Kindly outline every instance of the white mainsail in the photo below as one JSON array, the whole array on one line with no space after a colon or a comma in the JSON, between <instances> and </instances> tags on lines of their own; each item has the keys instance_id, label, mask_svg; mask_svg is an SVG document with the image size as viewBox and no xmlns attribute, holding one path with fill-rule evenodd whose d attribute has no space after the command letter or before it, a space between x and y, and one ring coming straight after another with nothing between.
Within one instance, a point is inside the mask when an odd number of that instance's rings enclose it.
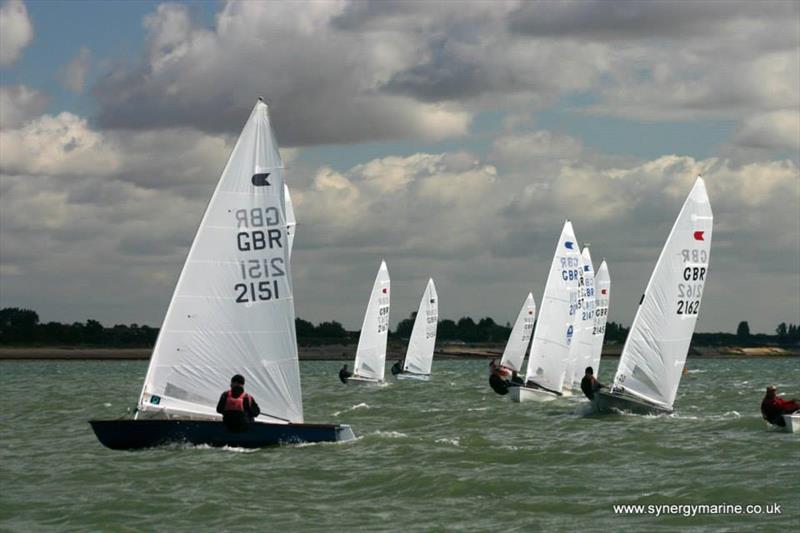
<instances>
[{"instance_id":1,"label":"white mainsail","mask_svg":"<svg viewBox=\"0 0 800 533\"><path fill-rule=\"evenodd\" d=\"M592 332L592 347L589 361L586 366L592 366L595 376L599 376L599 369L601 361L602 352L610 301L610 278L608 268L605 260L603 260L595 276L595 308Z\"/></svg>"},{"instance_id":2,"label":"white mainsail","mask_svg":"<svg viewBox=\"0 0 800 533\"><path fill-rule=\"evenodd\" d=\"M407 372L426 375L430 375L435 345L438 320L438 298L433 280L430 278L421 299L409 342L403 370Z\"/></svg>"},{"instance_id":3,"label":"white mainsail","mask_svg":"<svg viewBox=\"0 0 800 533\"><path fill-rule=\"evenodd\" d=\"M578 389L586 367L591 359L595 302L595 290L594 271L590 252L588 247L584 247L580 259L580 269L577 310L575 318L573 339L570 348L570 363L566 374L564 386Z\"/></svg>"},{"instance_id":4,"label":"white mainsail","mask_svg":"<svg viewBox=\"0 0 800 533\"><path fill-rule=\"evenodd\" d=\"M255 106L243 129L209 203L191 247L173 295L152 356L139 402L140 410L182 415L218 416L215 410L219 394L228 386L231 376L238 373L246 377L246 387L263 409L262 420L302 423L303 414L295 328L294 304L289 268L284 190L283 165L271 128L267 106L260 100Z\"/></svg>"},{"instance_id":5,"label":"white mainsail","mask_svg":"<svg viewBox=\"0 0 800 533\"><path fill-rule=\"evenodd\" d=\"M386 262L382 261L374 283L361 329L354 367L355 376L383 381L384 377L386 352L389 324L390 298L390 279Z\"/></svg>"},{"instance_id":6,"label":"white mainsail","mask_svg":"<svg viewBox=\"0 0 800 533\"><path fill-rule=\"evenodd\" d=\"M530 343L536 318L536 305L532 293L529 293L518 315L504 350L500 363L501 366L518 372L521 371L526 352Z\"/></svg>"},{"instance_id":7,"label":"white mainsail","mask_svg":"<svg viewBox=\"0 0 800 533\"><path fill-rule=\"evenodd\" d=\"M571 222L567 219L561 233L547 280L530 352L525 381L532 381L540 386L559 393L563 384L573 332L573 325L577 302L577 288L579 277L579 247L576 240Z\"/></svg>"},{"instance_id":8,"label":"white mainsail","mask_svg":"<svg viewBox=\"0 0 800 533\"><path fill-rule=\"evenodd\" d=\"M614 390L621 390L664 407L671 408L675 398L698 315L704 287L708 274L713 222L713 215L703 179L698 177L680 212L661 253L641 301L626 341L614 381Z\"/></svg>"},{"instance_id":9,"label":"white mainsail","mask_svg":"<svg viewBox=\"0 0 800 533\"><path fill-rule=\"evenodd\" d=\"M296 219L288 185L284 184L285 209L286 217L288 251L290 256L293 249L293 243L295 235Z\"/></svg>"}]
</instances>

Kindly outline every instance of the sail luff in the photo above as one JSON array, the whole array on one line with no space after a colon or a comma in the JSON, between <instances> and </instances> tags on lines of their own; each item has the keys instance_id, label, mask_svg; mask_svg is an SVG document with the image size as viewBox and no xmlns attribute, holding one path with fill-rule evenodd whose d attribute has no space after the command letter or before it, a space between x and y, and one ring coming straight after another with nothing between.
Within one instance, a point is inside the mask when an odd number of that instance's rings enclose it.
<instances>
[{"instance_id":1,"label":"sail luff","mask_svg":"<svg viewBox=\"0 0 800 533\"><path fill-rule=\"evenodd\" d=\"M663 406L671 408L675 398L696 322L708 272L713 224L713 215L703 179L698 177L671 230L649 280L626 341L614 381L614 389L636 395Z\"/></svg>"},{"instance_id":2,"label":"sail luff","mask_svg":"<svg viewBox=\"0 0 800 533\"><path fill-rule=\"evenodd\" d=\"M433 280L429 279L421 299L415 319L404 363L403 371L426 375L430 375L435 345L438 319L438 298Z\"/></svg>"},{"instance_id":3,"label":"sail luff","mask_svg":"<svg viewBox=\"0 0 800 533\"><path fill-rule=\"evenodd\" d=\"M574 315L576 311L579 255L577 242L571 222L567 219L560 235L549 272L534 334L526 374L526 381L531 381L550 390L560 391L563 385L573 332Z\"/></svg>"},{"instance_id":4,"label":"sail luff","mask_svg":"<svg viewBox=\"0 0 800 533\"><path fill-rule=\"evenodd\" d=\"M500 363L501 366L518 372L522 371L522 366L528 347L531 342L534 324L536 319L536 305L532 293L529 293L519 312L504 350Z\"/></svg>"}]
</instances>

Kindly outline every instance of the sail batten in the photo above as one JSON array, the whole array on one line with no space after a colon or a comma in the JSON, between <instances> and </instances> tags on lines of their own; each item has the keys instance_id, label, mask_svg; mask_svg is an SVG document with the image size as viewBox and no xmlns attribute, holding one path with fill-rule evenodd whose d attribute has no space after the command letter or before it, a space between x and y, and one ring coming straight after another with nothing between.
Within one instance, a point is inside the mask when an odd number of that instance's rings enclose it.
<instances>
[{"instance_id":1,"label":"sail batten","mask_svg":"<svg viewBox=\"0 0 800 533\"><path fill-rule=\"evenodd\" d=\"M555 391L561 391L567 368L570 345L572 340L574 317L576 312L580 254L571 221L566 221L559 238L545 287L530 351L530 355L526 372L526 381L531 381L542 387Z\"/></svg>"},{"instance_id":2,"label":"sail batten","mask_svg":"<svg viewBox=\"0 0 800 533\"><path fill-rule=\"evenodd\" d=\"M614 380L614 388L649 400L654 403L671 408L674 402L697 318L708 274L713 225L713 215L703 179L698 177L673 226L650 278L628 335Z\"/></svg>"},{"instance_id":3,"label":"sail batten","mask_svg":"<svg viewBox=\"0 0 800 533\"><path fill-rule=\"evenodd\" d=\"M426 375L431 373L438 321L438 297L433 280L429 279L419 304L408 346L403 371Z\"/></svg>"},{"instance_id":4,"label":"sail batten","mask_svg":"<svg viewBox=\"0 0 800 533\"><path fill-rule=\"evenodd\" d=\"M186 259L155 346L139 401L140 410L216 417L216 400L234 373L244 375L248 392L254 396L270 418L303 423L303 413L294 319L294 303L290 275L283 165L271 128L267 106L259 101L252 111L233 150L207 207Z\"/></svg>"}]
</instances>

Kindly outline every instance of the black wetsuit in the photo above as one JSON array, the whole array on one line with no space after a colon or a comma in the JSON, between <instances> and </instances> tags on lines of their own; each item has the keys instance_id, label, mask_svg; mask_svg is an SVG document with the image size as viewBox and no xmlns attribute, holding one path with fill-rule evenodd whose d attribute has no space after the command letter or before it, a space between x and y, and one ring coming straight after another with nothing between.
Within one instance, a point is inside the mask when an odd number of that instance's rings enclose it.
<instances>
[{"instance_id":1,"label":"black wetsuit","mask_svg":"<svg viewBox=\"0 0 800 533\"><path fill-rule=\"evenodd\" d=\"M581 389L587 398L591 400L594 398L595 393L605 386L601 384L592 376L585 375L582 379L581 384Z\"/></svg>"},{"instance_id":2,"label":"black wetsuit","mask_svg":"<svg viewBox=\"0 0 800 533\"><path fill-rule=\"evenodd\" d=\"M339 372L339 378L341 382L346 384L348 379L348 378L352 376L351 372L344 368L341 368Z\"/></svg>"},{"instance_id":3,"label":"black wetsuit","mask_svg":"<svg viewBox=\"0 0 800 533\"><path fill-rule=\"evenodd\" d=\"M516 376L512 375L510 382L510 386L521 386L525 383L523 379L517 375Z\"/></svg>"},{"instance_id":4,"label":"black wetsuit","mask_svg":"<svg viewBox=\"0 0 800 533\"><path fill-rule=\"evenodd\" d=\"M403 372L402 366L400 362L398 360L391 368L391 372L393 375L397 375Z\"/></svg>"},{"instance_id":5,"label":"black wetsuit","mask_svg":"<svg viewBox=\"0 0 800 533\"><path fill-rule=\"evenodd\" d=\"M498 394L503 395L508 394L508 389L509 385L507 381L501 378L498 374L493 372L490 376L489 383L492 389Z\"/></svg>"}]
</instances>

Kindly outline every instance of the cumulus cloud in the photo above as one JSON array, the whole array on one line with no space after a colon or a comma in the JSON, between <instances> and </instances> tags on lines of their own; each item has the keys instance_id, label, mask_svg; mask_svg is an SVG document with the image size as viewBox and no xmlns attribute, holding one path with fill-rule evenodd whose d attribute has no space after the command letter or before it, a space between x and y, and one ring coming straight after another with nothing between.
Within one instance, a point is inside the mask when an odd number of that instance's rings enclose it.
<instances>
[{"instance_id":1,"label":"cumulus cloud","mask_svg":"<svg viewBox=\"0 0 800 533\"><path fill-rule=\"evenodd\" d=\"M800 114L795 110L783 110L761 114L746 118L741 125L734 138L733 143L740 146L764 149L779 149L792 150L796 153L800 152Z\"/></svg>"},{"instance_id":2,"label":"cumulus cloud","mask_svg":"<svg viewBox=\"0 0 800 533\"><path fill-rule=\"evenodd\" d=\"M19 126L32 119L38 117L48 103L49 99L46 95L34 89L24 85L4 85L0 87L0 129L13 128Z\"/></svg>"},{"instance_id":3,"label":"cumulus cloud","mask_svg":"<svg viewBox=\"0 0 800 533\"><path fill-rule=\"evenodd\" d=\"M272 101L272 115L285 145L376 140L408 136L436 139L466 134L472 113L446 103L420 103L406 96L381 94L375 87L387 76L384 72L414 62L413 47L398 32L378 31L361 34L335 30L330 21L342 11L342 2L313 2L300 9L290 3L230 2L224 6L213 29L201 28L192 21L186 6L165 3L145 19L147 51L139 67L130 69L120 66L99 82L94 91L101 105L100 124L116 128L140 128L190 126L213 132L233 130L258 95Z\"/></svg>"},{"instance_id":4,"label":"cumulus cloud","mask_svg":"<svg viewBox=\"0 0 800 533\"><path fill-rule=\"evenodd\" d=\"M797 288L798 167L791 161L768 161L743 165L721 158L698 159L674 155L643 161L622 163L595 157L575 138L542 130L504 133L484 158L466 150L374 158L341 170L320 166L307 181L287 170L299 222L293 264L298 313L312 320L338 320L357 328L374 272L381 258L388 260L395 288L393 321L411 312L428 276L434 276L441 291L443 316L482 315L510 318L529 289L540 295L562 219L572 218L580 241L591 241L594 255L608 259L616 292L612 318L629 323L638 298L672 222L696 174L705 174L716 217L713 275L700 328L729 329L743 316L730 310L757 309L760 317L751 324L762 330L786 318L791 302L776 304ZM63 113L39 117L13 130L4 130L0 193L0 237L2 244L3 303L46 309L51 318L74 317L74 300L79 297L88 316L157 324L163 314L189 244L234 139L185 129L146 132L96 130L82 117ZM756 272L769 272L770 283L752 278ZM720 288L751 283L739 291ZM59 264L59 276L52 276L52 264ZM756 291L774 298L762 302Z\"/></svg>"},{"instance_id":5,"label":"cumulus cloud","mask_svg":"<svg viewBox=\"0 0 800 533\"><path fill-rule=\"evenodd\" d=\"M0 66L7 66L13 64L20 56L23 50L33 40L33 28L24 3L20 0L6 0L0 8Z\"/></svg>"},{"instance_id":6,"label":"cumulus cloud","mask_svg":"<svg viewBox=\"0 0 800 533\"><path fill-rule=\"evenodd\" d=\"M65 88L73 92L78 93L83 92L86 82L86 78L90 67L91 53L88 47L82 46L75 58L63 67L59 74L60 79Z\"/></svg>"},{"instance_id":7,"label":"cumulus cloud","mask_svg":"<svg viewBox=\"0 0 800 533\"><path fill-rule=\"evenodd\" d=\"M147 50L137 65L115 67L94 89L101 104L100 123L114 128L195 127L212 132L231 131L258 93L272 100L275 121L285 145L358 142L403 138L435 140L466 134L475 112L530 113L577 93L592 96L574 110L639 120L691 121L709 118L743 121L775 111L797 111L800 107L800 29L796 23L800 8L795 2L720 2L687 4L683 2L436 2L418 3L310 2L302 9L284 2L226 2L211 29L193 22L185 5L164 4L145 19Z\"/></svg>"}]
</instances>

